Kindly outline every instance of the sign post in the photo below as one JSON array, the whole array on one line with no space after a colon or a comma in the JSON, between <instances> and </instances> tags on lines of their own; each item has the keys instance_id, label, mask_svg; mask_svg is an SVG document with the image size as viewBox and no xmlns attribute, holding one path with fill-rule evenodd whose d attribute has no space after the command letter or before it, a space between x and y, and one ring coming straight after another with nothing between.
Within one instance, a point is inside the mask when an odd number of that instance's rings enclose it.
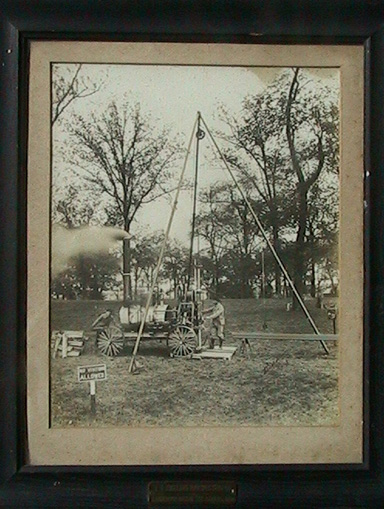
<instances>
[{"instance_id":1,"label":"sign post","mask_svg":"<svg viewBox=\"0 0 384 509\"><path fill-rule=\"evenodd\" d=\"M96 381L101 381L106 380L107 376L106 371L106 364L97 364L99 365L81 366L78 367L78 382L89 382L90 386L90 407L91 415L94 416L96 415Z\"/></svg>"},{"instance_id":2,"label":"sign post","mask_svg":"<svg viewBox=\"0 0 384 509\"><path fill-rule=\"evenodd\" d=\"M95 416L96 412L96 382L95 380L91 380L90 383L90 388L91 408L91 415L94 416Z\"/></svg>"}]
</instances>

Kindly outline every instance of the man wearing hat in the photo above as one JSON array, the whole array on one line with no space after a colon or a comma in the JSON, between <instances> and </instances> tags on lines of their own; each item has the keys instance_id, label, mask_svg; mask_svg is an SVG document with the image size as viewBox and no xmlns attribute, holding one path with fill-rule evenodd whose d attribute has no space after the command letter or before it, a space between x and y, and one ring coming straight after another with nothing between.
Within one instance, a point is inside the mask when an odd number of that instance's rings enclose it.
<instances>
[{"instance_id":1,"label":"man wearing hat","mask_svg":"<svg viewBox=\"0 0 384 509\"><path fill-rule=\"evenodd\" d=\"M224 339L225 313L224 307L218 298L212 307L204 311L206 321L207 320L211 320L210 348L213 349L215 344L215 338L217 337L219 341L219 346L221 349Z\"/></svg>"}]
</instances>

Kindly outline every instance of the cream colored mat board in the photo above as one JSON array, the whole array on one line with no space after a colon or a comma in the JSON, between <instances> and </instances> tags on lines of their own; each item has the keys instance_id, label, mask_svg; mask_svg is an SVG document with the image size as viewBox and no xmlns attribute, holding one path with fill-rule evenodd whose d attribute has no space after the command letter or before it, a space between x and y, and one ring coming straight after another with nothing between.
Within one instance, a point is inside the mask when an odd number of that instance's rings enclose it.
<instances>
[{"instance_id":1,"label":"cream colored mat board","mask_svg":"<svg viewBox=\"0 0 384 509\"><path fill-rule=\"evenodd\" d=\"M28 283L27 331L28 433L30 463L34 465L115 465L313 463L357 463L362 461L362 382L363 296L363 48L359 46L316 46L143 43L49 42L32 42L30 62L28 184ZM52 62L73 62L248 66L267 66L336 67L340 69L341 91L340 291L339 363L340 424L332 427L289 427L155 428L53 429L49 427L49 299L50 161L50 66Z\"/></svg>"}]
</instances>

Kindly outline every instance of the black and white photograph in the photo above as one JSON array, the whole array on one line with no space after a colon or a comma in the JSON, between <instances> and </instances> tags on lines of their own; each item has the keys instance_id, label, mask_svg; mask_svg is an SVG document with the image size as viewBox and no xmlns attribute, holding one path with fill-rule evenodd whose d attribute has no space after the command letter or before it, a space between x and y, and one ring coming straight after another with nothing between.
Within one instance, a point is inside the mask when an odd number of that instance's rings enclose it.
<instances>
[{"instance_id":1,"label":"black and white photograph","mask_svg":"<svg viewBox=\"0 0 384 509\"><path fill-rule=\"evenodd\" d=\"M268 426L336 426L339 419L339 371L338 326L339 270L340 76L337 67L293 67L69 63L51 63L51 204L50 331L50 424L52 428L103 427Z\"/></svg>"}]
</instances>

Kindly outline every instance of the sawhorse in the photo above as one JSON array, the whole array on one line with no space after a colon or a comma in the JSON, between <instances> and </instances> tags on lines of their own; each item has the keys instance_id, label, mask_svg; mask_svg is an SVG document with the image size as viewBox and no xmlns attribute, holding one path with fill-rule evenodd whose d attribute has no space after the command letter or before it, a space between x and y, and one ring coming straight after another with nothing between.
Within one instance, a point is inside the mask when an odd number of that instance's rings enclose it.
<instances>
[{"instance_id":1,"label":"sawhorse","mask_svg":"<svg viewBox=\"0 0 384 509\"><path fill-rule=\"evenodd\" d=\"M241 341L240 353L243 354L247 354L248 357L250 357L250 353L252 352L252 348L248 338L247 337L243 337Z\"/></svg>"}]
</instances>

